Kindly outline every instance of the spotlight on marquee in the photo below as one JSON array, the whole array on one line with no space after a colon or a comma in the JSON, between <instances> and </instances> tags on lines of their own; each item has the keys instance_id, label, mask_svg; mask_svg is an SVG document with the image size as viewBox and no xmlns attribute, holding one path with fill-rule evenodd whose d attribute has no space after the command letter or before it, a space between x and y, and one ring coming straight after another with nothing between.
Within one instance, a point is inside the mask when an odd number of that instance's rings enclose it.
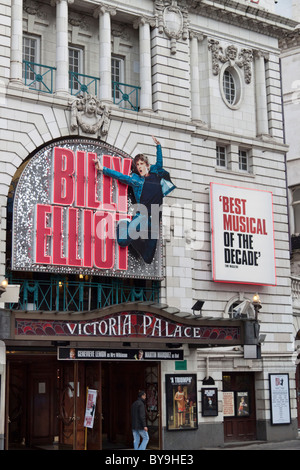
<instances>
[{"instance_id":1,"label":"spotlight on marquee","mask_svg":"<svg viewBox=\"0 0 300 470\"><path fill-rule=\"evenodd\" d=\"M257 322L258 318L258 313L262 306L259 295L257 294L256 293L253 297L252 302L255 312L255 319Z\"/></svg>"},{"instance_id":2,"label":"spotlight on marquee","mask_svg":"<svg viewBox=\"0 0 300 470\"><path fill-rule=\"evenodd\" d=\"M6 293L6 289L8 285L8 281L9 280L5 279L0 283L0 297L5 291Z\"/></svg>"},{"instance_id":3,"label":"spotlight on marquee","mask_svg":"<svg viewBox=\"0 0 300 470\"><path fill-rule=\"evenodd\" d=\"M199 300L193 305L192 309L193 313L193 315L197 315L202 316L202 308L205 302L206 301ZM195 312L199 312L200 313L195 313Z\"/></svg>"}]
</instances>

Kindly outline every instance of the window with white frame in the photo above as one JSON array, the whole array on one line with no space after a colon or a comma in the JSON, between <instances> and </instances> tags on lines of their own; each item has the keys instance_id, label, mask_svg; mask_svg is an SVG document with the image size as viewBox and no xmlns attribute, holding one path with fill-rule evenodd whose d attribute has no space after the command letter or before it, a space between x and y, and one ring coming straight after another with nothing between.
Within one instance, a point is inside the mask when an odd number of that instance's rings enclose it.
<instances>
[{"instance_id":1,"label":"window with white frame","mask_svg":"<svg viewBox=\"0 0 300 470\"><path fill-rule=\"evenodd\" d=\"M23 48L22 52L23 60L23 70L22 68L23 79L27 82L34 82L36 78L36 74L40 73L39 61L40 63L40 38L36 36L24 35L23 38Z\"/></svg>"},{"instance_id":2,"label":"window with white frame","mask_svg":"<svg viewBox=\"0 0 300 470\"><path fill-rule=\"evenodd\" d=\"M119 57L115 56L112 56L111 60L111 64L112 86L112 96L115 98L119 99L121 94L122 86L117 84L123 84L124 82L124 58Z\"/></svg>"},{"instance_id":3,"label":"window with white frame","mask_svg":"<svg viewBox=\"0 0 300 470\"><path fill-rule=\"evenodd\" d=\"M239 149L239 154L238 152L239 158L239 170L248 172L249 170L249 155L247 150L243 149Z\"/></svg>"},{"instance_id":4,"label":"window with white frame","mask_svg":"<svg viewBox=\"0 0 300 470\"><path fill-rule=\"evenodd\" d=\"M216 165L219 167L227 168L227 156L226 147L224 146L217 145L216 150Z\"/></svg>"},{"instance_id":5,"label":"window with white frame","mask_svg":"<svg viewBox=\"0 0 300 470\"><path fill-rule=\"evenodd\" d=\"M229 66L225 63L221 70L220 77L220 85L221 95L224 102L229 108L234 110L239 108L242 100L243 91L241 78L240 73L236 67Z\"/></svg>"},{"instance_id":6,"label":"window with white frame","mask_svg":"<svg viewBox=\"0 0 300 470\"><path fill-rule=\"evenodd\" d=\"M236 88L234 79L232 74L228 69L224 71L223 78L223 86L224 94L228 103L232 105L235 103L236 97Z\"/></svg>"},{"instance_id":7,"label":"window with white frame","mask_svg":"<svg viewBox=\"0 0 300 470\"><path fill-rule=\"evenodd\" d=\"M69 73L69 89L73 92L79 91L82 82L82 78L78 74L83 74L83 50L79 48L71 46L73 47L69 47L69 72L73 73Z\"/></svg>"}]
</instances>

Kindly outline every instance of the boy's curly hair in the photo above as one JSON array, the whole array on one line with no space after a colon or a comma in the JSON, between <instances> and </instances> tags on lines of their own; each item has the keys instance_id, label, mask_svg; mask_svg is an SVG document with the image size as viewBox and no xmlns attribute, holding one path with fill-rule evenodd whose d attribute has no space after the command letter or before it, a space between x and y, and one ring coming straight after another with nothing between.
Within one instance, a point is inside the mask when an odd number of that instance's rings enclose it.
<instances>
[{"instance_id":1,"label":"boy's curly hair","mask_svg":"<svg viewBox=\"0 0 300 470\"><path fill-rule=\"evenodd\" d=\"M143 154L137 154L133 159L133 167L132 171L136 173L138 173L137 169L137 165L136 167L138 161L142 161L146 163L149 167L150 165L148 158L148 157Z\"/></svg>"}]
</instances>

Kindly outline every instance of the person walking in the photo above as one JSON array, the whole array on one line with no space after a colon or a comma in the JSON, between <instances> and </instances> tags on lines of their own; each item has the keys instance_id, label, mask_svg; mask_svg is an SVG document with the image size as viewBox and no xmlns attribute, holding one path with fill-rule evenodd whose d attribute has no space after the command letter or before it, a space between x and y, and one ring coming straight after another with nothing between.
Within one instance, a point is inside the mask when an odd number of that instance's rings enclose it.
<instances>
[{"instance_id":1,"label":"person walking","mask_svg":"<svg viewBox=\"0 0 300 470\"><path fill-rule=\"evenodd\" d=\"M137 400L132 404L131 410L132 426L133 440L134 450L145 450L149 441L148 426L147 428L145 405L146 395L145 391L139 391ZM139 442L142 437L142 443Z\"/></svg>"}]
</instances>

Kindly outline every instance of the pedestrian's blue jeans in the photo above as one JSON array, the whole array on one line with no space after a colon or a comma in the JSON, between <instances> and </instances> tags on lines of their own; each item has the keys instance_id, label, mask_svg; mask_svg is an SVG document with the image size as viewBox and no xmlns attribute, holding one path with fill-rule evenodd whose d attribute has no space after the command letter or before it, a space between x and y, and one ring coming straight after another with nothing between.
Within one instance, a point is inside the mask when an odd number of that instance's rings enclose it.
<instances>
[{"instance_id":1,"label":"pedestrian's blue jeans","mask_svg":"<svg viewBox=\"0 0 300 470\"><path fill-rule=\"evenodd\" d=\"M132 430L133 436L133 440L134 450L145 450L147 446L149 439L149 435L147 431L143 430ZM140 445L140 442L140 438L142 438L142 441Z\"/></svg>"}]
</instances>

